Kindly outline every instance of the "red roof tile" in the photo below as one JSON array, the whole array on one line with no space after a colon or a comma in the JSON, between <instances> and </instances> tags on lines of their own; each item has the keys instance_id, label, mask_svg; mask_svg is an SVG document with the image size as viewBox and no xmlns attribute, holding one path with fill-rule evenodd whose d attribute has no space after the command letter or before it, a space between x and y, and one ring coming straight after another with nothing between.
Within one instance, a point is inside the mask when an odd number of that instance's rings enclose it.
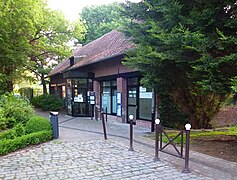
<instances>
[{"instance_id":1,"label":"red roof tile","mask_svg":"<svg viewBox=\"0 0 237 180\"><path fill-rule=\"evenodd\" d=\"M118 31L114 30L93 41L82 47L79 47L74 51L73 56L76 57L84 57L76 63L71 67L69 68L70 64L70 60L65 60L62 62L57 66L50 72L49 76L59 73L68 68L69 70L77 68L94 63L98 62L104 59L110 58L110 57L123 54L130 49L134 48L135 47L124 34Z\"/></svg>"}]
</instances>

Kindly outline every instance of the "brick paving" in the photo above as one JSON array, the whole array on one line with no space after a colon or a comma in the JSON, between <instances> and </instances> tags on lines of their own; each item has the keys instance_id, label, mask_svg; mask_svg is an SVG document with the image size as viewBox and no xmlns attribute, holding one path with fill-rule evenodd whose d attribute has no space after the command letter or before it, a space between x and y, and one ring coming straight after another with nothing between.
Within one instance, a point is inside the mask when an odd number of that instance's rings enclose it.
<instances>
[{"instance_id":1,"label":"brick paving","mask_svg":"<svg viewBox=\"0 0 237 180\"><path fill-rule=\"evenodd\" d=\"M98 141L80 142L53 141L35 147L22 150L0 158L0 179L20 179L18 180L31 179L95 179L93 180L106 179L110 180L115 179L159 179L211 179L206 177L192 173L185 174L164 162L165 161L154 162L152 157L143 153L135 151L128 151L129 148L120 143L110 140L106 141L102 140L96 140Z\"/></svg>"}]
</instances>

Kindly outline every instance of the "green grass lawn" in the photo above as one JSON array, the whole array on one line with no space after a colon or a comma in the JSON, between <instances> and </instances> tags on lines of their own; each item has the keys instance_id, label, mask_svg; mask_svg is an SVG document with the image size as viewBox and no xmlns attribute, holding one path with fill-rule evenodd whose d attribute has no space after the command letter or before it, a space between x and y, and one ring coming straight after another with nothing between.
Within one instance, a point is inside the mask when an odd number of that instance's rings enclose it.
<instances>
[{"instance_id":1,"label":"green grass lawn","mask_svg":"<svg viewBox=\"0 0 237 180\"><path fill-rule=\"evenodd\" d=\"M230 127L221 128L208 130L192 130L191 128L190 135L191 142L192 144L192 140L202 139L203 140L221 140L221 141L237 139L237 124L236 126ZM165 130L165 131L168 135L170 139L174 138L180 131L176 130ZM180 144L181 142L181 136L180 136L174 140L175 143ZM168 140L167 138L163 133L162 137L162 141L166 143L168 142ZM152 133L146 136L153 139L155 139L155 134ZM184 143L185 141L185 133L184 135Z\"/></svg>"}]
</instances>

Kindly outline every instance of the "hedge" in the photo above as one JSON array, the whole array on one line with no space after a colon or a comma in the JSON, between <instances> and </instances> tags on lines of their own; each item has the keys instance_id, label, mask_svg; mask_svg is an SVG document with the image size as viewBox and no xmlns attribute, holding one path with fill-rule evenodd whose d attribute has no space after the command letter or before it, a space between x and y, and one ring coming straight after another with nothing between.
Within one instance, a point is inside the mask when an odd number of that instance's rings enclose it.
<instances>
[{"instance_id":1,"label":"hedge","mask_svg":"<svg viewBox=\"0 0 237 180\"><path fill-rule=\"evenodd\" d=\"M0 155L4 155L10 152L12 152L25 147L29 145L40 144L38 143L49 141L51 138L52 140L52 131L40 131L38 132L29 134L18 137L17 137L14 139L7 139L0 141Z\"/></svg>"},{"instance_id":2,"label":"hedge","mask_svg":"<svg viewBox=\"0 0 237 180\"><path fill-rule=\"evenodd\" d=\"M26 123L25 130L27 134L29 134L40 131L50 131L51 129L51 124L48 119L45 118L40 116L34 116L29 119L30 120Z\"/></svg>"},{"instance_id":3,"label":"hedge","mask_svg":"<svg viewBox=\"0 0 237 180\"><path fill-rule=\"evenodd\" d=\"M34 96L31 100L32 105L37 108L40 108L45 111L57 111L63 108L64 104L64 101L60 98L55 95L51 94L45 94L35 97Z\"/></svg>"},{"instance_id":4,"label":"hedge","mask_svg":"<svg viewBox=\"0 0 237 180\"><path fill-rule=\"evenodd\" d=\"M0 140L9 139L13 139L17 137L19 137L23 135L25 135L25 130L22 124L20 124L16 125L13 129L10 129L6 131L0 132Z\"/></svg>"}]
</instances>

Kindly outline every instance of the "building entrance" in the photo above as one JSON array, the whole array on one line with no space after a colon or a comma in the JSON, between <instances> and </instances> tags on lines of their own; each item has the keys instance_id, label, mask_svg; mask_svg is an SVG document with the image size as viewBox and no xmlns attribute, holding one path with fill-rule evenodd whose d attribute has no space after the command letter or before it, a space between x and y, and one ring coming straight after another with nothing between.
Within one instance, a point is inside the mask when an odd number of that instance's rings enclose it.
<instances>
[{"instance_id":1,"label":"building entrance","mask_svg":"<svg viewBox=\"0 0 237 180\"><path fill-rule=\"evenodd\" d=\"M85 78L77 78L79 79L75 79L67 80L71 82L71 87L67 87L67 100L68 114L74 116L90 116L91 114L88 96L87 97L87 92L93 90L91 89L92 85L92 80Z\"/></svg>"}]
</instances>

